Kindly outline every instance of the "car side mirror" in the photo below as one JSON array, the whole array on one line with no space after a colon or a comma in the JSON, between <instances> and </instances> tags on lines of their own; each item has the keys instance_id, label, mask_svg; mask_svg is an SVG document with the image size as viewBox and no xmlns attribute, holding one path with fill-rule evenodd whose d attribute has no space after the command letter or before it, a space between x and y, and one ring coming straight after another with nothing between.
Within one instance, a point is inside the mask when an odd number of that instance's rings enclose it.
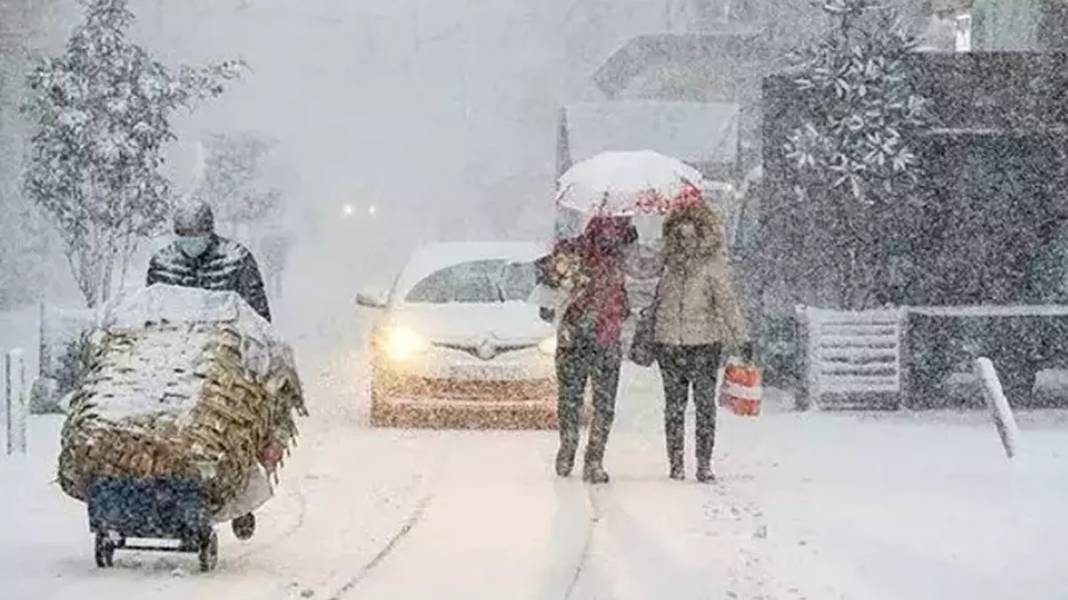
<instances>
[{"instance_id":1,"label":"car side mirror","mask_svg":"<svg viewBox=\"0 0 1068 600\"><path fill-rule=\"evenodd\" d=\"M387 294L380 290L372 290L363 292L357 294L356 301L357 305L365 308L378 309L385 308L388 302Z\"/></svg>"}]
</instances>

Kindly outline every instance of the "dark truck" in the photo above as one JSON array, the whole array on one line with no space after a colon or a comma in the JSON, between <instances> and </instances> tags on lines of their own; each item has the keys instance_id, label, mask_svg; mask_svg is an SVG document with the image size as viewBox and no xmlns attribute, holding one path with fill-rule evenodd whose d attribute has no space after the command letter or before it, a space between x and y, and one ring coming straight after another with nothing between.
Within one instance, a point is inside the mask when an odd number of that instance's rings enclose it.
<instances>
[{"instance_id":1,"label":"dark truck","mask_svg":"<svg viewBox=\"0 0 1068 600\"><path fill-rule=\"evenodd\" d=\"M908 58L919 89L930 101L937 125L913 136L923 167L924 198L914 203L907 227L890 219L881 229L891 275L879 285L879 305L909 306L905 344L906 404L919 407L946 404L946 379L977 355L993 358L1010 399L1017 405L1039 401L1031 392L1039 369L1068 366L1068 311L1056 305L1068 305L1068 139L1068 55L1057 53L989 53L937 54L917 53ZM773 76L764 81L764 176L759 195L759 235L747 261L765 314L787 313L795 304L826 306L836 284L808 266L819 263L821 247L798 234L797 222L818 223L819 201L797 203L784 149L785 137L799 125L798 90L788 76Z\"/></svg>"}]
</instances>

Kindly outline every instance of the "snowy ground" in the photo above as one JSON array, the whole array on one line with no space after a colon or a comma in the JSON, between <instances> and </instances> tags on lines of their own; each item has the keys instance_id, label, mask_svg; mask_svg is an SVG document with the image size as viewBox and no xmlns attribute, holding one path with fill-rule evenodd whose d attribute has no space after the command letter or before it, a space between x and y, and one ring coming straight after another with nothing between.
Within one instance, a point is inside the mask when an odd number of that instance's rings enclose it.
<instances>
[{"instance_id":1,"label":"snowy ground","mask_svg":"<svg viewBox=\"0 0 1068 600\"><path fill-rule=\"evenodd\" d=\"M246 3L167 3L164 14L143 21L145 35L165 47L169 63L245 55L254 70L182 131L251 130L277 138L300 177L284 189L304 210L330 220L344 203L382 202L379 220L325 222L297 248L289 289L300 291L302 304L277 307L281 329L296 343L314 415L303 424L302 443L284 470L278 495L260 512L257 536L243 544L223 529L219 570L201 575L192 556L120 553L115 570L95 568L84 505L66 498L53 482L60 418L33 417L29 457L0 458L0 598L109 600L349 598L636 599L1068 599L1063 557L1068 554L1068 414L1038 413L1022 416L1022 455L1015 465L1005 460L992 427L981 414L798 414L774 409L757 421L721 416L717 485L667 481L655 372L627 372L607 464L615 481L597 490L550 475L555 436L545 432L497 433L404 432L367 429L364 361L358 350L364 325L345 318L356 290L345 278L392 256L388 239L443 233L442 216L501 204L500 198L544 199L548 218L553 167L546 154L556 136L557 109L567 99L594 97L588 74L629 34L647 30L654 3L633 0L527 3L509 0L481 5L434 0L306 3L287 1ZM35 311L0 317L0 349L35 339ZM381 227L394 205L411 232ZM201 134L183 135L187 148Z\"/></svg>"},{"instance_id":2,"label":"snowy ground","mask_svg":"<svg viewBox=\"0 0 1068 600\"><path fill-rule=\"evenodd\" d=\"M607 456L613 484L592 490L575 480L560 481L550 474L555 438L548 432L488 433L381 431L366 428L358 323L323 319L322 324L291 333L302 353L313 413L275 499L259 513L260 529L251 543L240 543L223 530L219 570L202 576L189 555L119 554L115 570L95 568L83 505L65 497L52 481L60 419L34 417L29 457L0 459L0 475L7 484L0 503L0 580L7 598L128 598L151 592L155 598L543 598L564 599L697 598L787 599L1010 598L1068 598L1062 558L1068 553L1068 416L1061 413L1022 414L1023 458L1013 465L1004 458L993 429L981 413L795 414L775 407L757 421L721 414L716 486L666 480L656 376L653 371L628 371L621 393L618 424Z\"/></svg>"}]
</instances>

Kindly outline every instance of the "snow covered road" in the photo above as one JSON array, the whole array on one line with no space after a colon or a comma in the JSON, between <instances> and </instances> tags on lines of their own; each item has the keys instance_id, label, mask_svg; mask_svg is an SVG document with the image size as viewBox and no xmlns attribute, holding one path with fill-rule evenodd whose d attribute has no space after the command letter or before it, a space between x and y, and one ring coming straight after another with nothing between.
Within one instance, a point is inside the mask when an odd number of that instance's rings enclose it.
<instances>
[{"instance_id":1,"label":"snow covered road","mask_svg":"<svg viewBox=\"0 0 1068 600\"><path fill-rule=\"evenodd\" d=\"M1060 558L1068 548L1068 517L1062 507L1068 487L1063 451L1068 448L1068 427L1046 414L1024 418L1027 460L1011 466L1002 458L993 430L975 415L879 416L769 414L755 423L724 415L721 420L720 484L672 483L664 477L655 396L636 394L642 374L632 374L630 393L619 408L625 417L612 441L609 462L615 481L593 491L576 480L561 481L550 475L553 434L374 431L327 411L307 426L275 500L260 513L260 531L245 545L224 531L219 571L202 576L189 555L120 554L115 570L95 568L82 504L66 499L51 480L58 419L34 419L31 457L0 462L7 491L0 501L0 577L8 598L125 598L151 592L156 598L580 598L584 599L677 598L1065 598L1068 592Z\"/></svg>"},{"instance_id":2,"label":"snow covered road","mask_svg":"<svg viewBox=\"0 0 1068 600\"><path fill-rule=\"evenodd\" d=\"M1068 598L1062 558L1068 553L1068 415L1051 411L1021 414L1022 455L1014 464L1007 461L984 413L796 414L775 403L757 421L720 413L717 467L721 480L713 486L667 480L656 371L630 368L625 374L607 461L613 484L595 489L550 473L556 438L553 432L448 432L375 430L367 428L359 324L330 324L286 333L297 341L313 416L302 423L301 444L283 470L279 493L260 513L257 537L244 544L223 527L218 571L200 575L192 555L118 554L116 569L96 569L83 505L65 497L53 482L59 418L33 417L29 457L0 459L5 492L0 497L0 579L4 598L112 600L117 598L348 599L411 598L516 599L823 599Z\"/></svg>"}]
</instances>

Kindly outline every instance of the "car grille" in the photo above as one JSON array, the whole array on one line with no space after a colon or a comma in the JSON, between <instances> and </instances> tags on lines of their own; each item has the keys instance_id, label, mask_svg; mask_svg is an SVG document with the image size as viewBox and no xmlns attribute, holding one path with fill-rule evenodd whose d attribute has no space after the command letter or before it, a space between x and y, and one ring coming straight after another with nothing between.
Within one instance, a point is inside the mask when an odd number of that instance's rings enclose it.
<instances>
[{"instance_id":1,"label":"car grille","mask_svg":"<svg viewBox=\"0 0 1068 600\"><path fill-rule=\"evenodd\" d=\"M413 378L403 378L388 386L390 395L395 395L416 399L421 398L445 400L472 401L542 401L556 396L556 383L550 380L534 381L463 381L443 379Z\"/></svg>"},{"instance_id":2,"label":"car grille","mask_svg":"<svg viewBox=\"0 0 1068 600\"><path fill-rule=\"evenodd\" d=\"M537 347L530 345L520 345L494 346L488 356L481 356L479 346L457 344L435 343L434 345L438 347L461 352L483 360L491 360L502 355L509 353Z\"/></svg>"}]
</instances>

